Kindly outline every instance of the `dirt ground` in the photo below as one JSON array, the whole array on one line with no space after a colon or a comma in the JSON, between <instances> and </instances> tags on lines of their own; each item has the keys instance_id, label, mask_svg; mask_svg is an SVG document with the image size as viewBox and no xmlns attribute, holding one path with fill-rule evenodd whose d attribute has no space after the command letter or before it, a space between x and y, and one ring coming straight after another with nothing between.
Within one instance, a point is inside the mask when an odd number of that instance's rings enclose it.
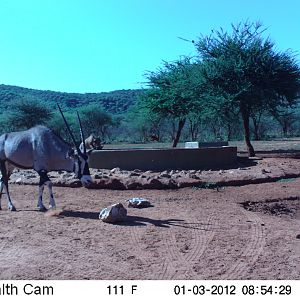
<instances>
[{"instance_id":1,"label":"dirt ground","mask_svg":"<svg viewBox=\"0 0 300 300\"><path fill-rule=\"evenodd\" d=\"M11 195L18 212L11 212L7 210L5 194L2 200L2 209L0 213L0 279L300 279L300 178L269 183L253 184L242 186L229 186L213 189L192 187L168 190L119 190L54 187L54 194L60 215L54 216L36 211L38 188L32 185L10 185ZM100 210L108 205L120 202L125 205L125 200L132 197L143 197L151 201L152 207L142 209L128 208L127 220L116 225L105 223L98 219Z\"/></svg>"}]
</instances>

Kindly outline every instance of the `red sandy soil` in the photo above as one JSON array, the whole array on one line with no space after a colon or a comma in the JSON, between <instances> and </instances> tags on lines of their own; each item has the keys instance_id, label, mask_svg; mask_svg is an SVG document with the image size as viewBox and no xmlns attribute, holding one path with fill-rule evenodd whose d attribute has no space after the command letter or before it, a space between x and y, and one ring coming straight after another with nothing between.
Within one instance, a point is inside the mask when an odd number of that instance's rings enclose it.
<instances>
[{"instance_id":1,"label":"red sandy soil","mask_svg":"<svg viewBox=\"0 0 300 300\"><path fill-rule=\"evenodd\" d=\"M120 190L53 187L58 209L56 213L43 213L36 211L38 187L31 185L10 185L11 195L18 212L11 212L7 210L5 194L2 200L0 235L0 279L300 279L300 178L289 181L233 186L211 189L190 187L178 189L158 190ZM128 208L127 220L116 225L105 223L98 219L99 211L106 206L119 202L123 203L131 197L143 197L151 201L154 206L142 209ZM272 169L269 165L268 174L272 174ZM291 167L295 165L291 159Z\"/></svg>"}]
</instances>

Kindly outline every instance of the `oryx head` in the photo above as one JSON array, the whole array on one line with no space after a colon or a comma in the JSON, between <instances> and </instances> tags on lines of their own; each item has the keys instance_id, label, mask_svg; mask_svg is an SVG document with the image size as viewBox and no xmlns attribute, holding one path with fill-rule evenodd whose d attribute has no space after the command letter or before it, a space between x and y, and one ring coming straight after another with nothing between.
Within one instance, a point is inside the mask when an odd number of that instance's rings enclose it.
<instances>
[{"instance_id":1,"label":"oryx head","mask_svg":"<svg viewBox=\"0 0 300 300\"><path fill-rule=\"evenodd\" d=\"M86 148L84 141L84 136L80 118L78 112L77 113L78 121L79 123L81 140L83 143L83 151L81 151L79 147L77 145L73 134L67 122L59 105L57 104L64 121L71 138L75 147L75 151L74 149L68 153L68 157L74 159L74 171L76 175L76 177L80 179L84 187L88 186L92 183L92 179L90 174L88 162L88 158L89 158L87 153Z\"/></svg>"},{"instance_id":2,"label":"oryx head","mask_svg":"<svg viewBox=\"0 0 300 300\"><path fill-rule=\"evenodd\" d=\"M99 136L97 137L93 134L92 134L85 140L86 144L86 145L90 146L91 149L97 150L101 150L103 148L104 144L105 143L102 143L100 138Z\"/></svg>"}]
</instances>

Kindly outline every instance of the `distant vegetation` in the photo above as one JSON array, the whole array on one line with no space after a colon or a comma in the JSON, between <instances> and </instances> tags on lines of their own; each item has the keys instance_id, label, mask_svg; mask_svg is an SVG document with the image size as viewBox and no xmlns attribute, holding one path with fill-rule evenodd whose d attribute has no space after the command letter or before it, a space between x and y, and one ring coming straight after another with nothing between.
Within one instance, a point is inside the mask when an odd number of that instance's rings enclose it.
<instances>
[{"instance_id":1,"label":"distant vegetation","mask_svg":"<svg viewBox=\"0 0 300 300\"><path fill-rule=\"evenodd\" d=\"M24 88L23 87L11 86L0 84L0 104L1 108L8 108L14 101L24 99L37 99L50 106L55 106L58 102L62 107L71 108L76 108L91 104L101 105L108 113L117 114L127 111L129 107L136 103L137 98L141 91L139 90L119 90L110 92L94 93L87 93L83 94L77 93L67 93L50 91L46 91Z\"/></svg>"},{"instance_id":2,"label":"distant vegetation","mask_svg":"<svg viewBox=\"0 0 300 300\"><path fill-rule=\"evenodd\" d=\"M67 139L65 127L56 107L56 102L61 105L71 126L79 140L76 110L80 114L86 134L94 133L107 142L121 142L138 143L151 141L168 142L175 147L181 141L240 140L244 137L249 155L256 155L250 140L270 139L296 136L300 136L300 69L295 55L290 51L280 52L275 49L275 44L263 36L265 29L258 23L244 22L232 27L232 32L214 31L208 36L202 36L194 43L199 56L191 58L186 57L173 62L164 62L161 68L147 74L148 86L143 90L123 90L106 93L89 93L85 94L42 91L12 86L0 85L0 118L1 132L25 129L36 124L45 124Z\"/></svg>"},{"instance_id":3,"label":"distant vegetation","mask_svg":"<svg viewBox=\"0 0 300 300\"><path fill-rule=\"evenodd\" d=\"M110 141L111 139L118 140L118 133L113 137L110 132L117 126L120 125L121 120L125 119L127 111L136 104L139 96L142 90L120 90L109 92L79 94L81 93L68 93L38 90L14 86L0 84L0 122L1 128L0 133L9 131L26 129L37 124L42 124L50 127L67 139L69 138L65 133L65 126L58 112L56 103L60 104L67 118L74 130L78 128L77 120L75 114L76 110L80 113L86 134L93 133L100 136L105 140Z\"/></svg>"}]
</instances>

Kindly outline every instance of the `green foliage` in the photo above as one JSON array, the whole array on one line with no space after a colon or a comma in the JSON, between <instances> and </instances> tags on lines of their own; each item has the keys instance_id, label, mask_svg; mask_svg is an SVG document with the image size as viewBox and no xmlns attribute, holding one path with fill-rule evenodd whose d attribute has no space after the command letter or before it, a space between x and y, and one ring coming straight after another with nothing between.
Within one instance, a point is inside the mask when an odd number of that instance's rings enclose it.
<instances>
[{"instance_id":1,"label":"green foliage","mask_svg":"<svg viewBox=\"0 0 300 300\"><path fill-rule=\"evenodd\" d=\"M213 32L210 36L202 36L196 44L199 55L205 69L203 73L207 83L209 93L213 97L215 96L217 108L223 107L229 112L233 109L238 110L243 119L245 134L245 139L249 150L249 154L254 155L254 150L250 142L249 125L249 117L256 111L263 110L276 111L281 107L293 104L298 98L300 86L300 69L293 54L289 51L283 52L277 52L274 48L274 43L268 38L263 37L264 30L260 23L252 23L246 22L241 23L236 26L232 25L232 33L230 34L222 30ZM221 100L220 104L217 100Z\"/></svg>"},{"instance_id":2,"label":"green foliage","mask_svg":"<svg viewBox=\"0 0 300 300\"><path fill-rule=\"evenodd\" d=\"M138 97L142 90L123 90L108 92L79 94L81 93L67 93L50 91L46 91L30 89L14 86L4 85L0 85L0 107L5 109L9 107L10 103L23 98L30 97L38 98L45 103L47 103L53 107L58 103L63 107L68 108L76 109L76 108L92 104L100 105L106 111L115 114L125 113L132 105L136 103Z\"/></svg>"},{"instance_id":3,"label":"green foliage","mask_svg":"<svg viewBox=\"0 0 300 300\"><path fill-rule=\"evenodd\" d=\"M149 89L145 91L142 100L147 108L156 113L166 116L172 116L178 118L185 118L190 112L199 109L201 97L201 78L198 71L199 66L191 62L190 58L186 58L172 63L165 62L163 68L161 68L156 72L149 73L147 77L149 81Z\"/></svg>"},{"instance_id":4,"label":"green foliage","mask_svg":"<svg viewBox=\"0 0 300 300\"><path fill-rule=\"evenodd\" d=\"M110 126L114 125L113 119L111 115L103 110L99 105L92 104L85 107L80 108L78 111L83 125L83 129L86 135L87 136L93 133L97 136L101 136L102 139L104 139Z\"/></svg>"},{"instance_id":5,"label":"green foliage","mask_svg":"<svg viewBox=\"0 0 300 300\"><path fill-rule=\"evenodd\" d=\"M51 119L47 122L46 126L47 126L60 136L66 141L72 144L72 140L66 128L66 126L59 112L55 111L55 113L53 114ZM74 112L66 111L64 111L64 115L67 121L78 144L79 146L80 142L80 138L79 125L77 119L77 118Z\"/></svg>"},{"instance_id":6,"label":"green foliage","mask_svg":"<svg viewBox=\"0 0 300 300\"><path fill-rule=\"evenodd\" d=\"M142 105L157 116L170 117L177 120L178 124L177 131L173 141L173 147L176 147L178 142L187 117L192 112L196 112L200 113L203 108L203 96L204 86L202 80L202 75L200 71L202 65L194 63L189 58L185 58L171 63L165 62L163 68L161 68L156 72L150 72L147 77L149 81L149 89L145 91L145 92L141 98Z\"/></svg>"},{"instance_id":7,"label":"green foliage","mask_svg":"<svg viewBox=\"0 0 300 300\"><path fill-rule=\"evenodd\" d=\"M11 108L9 113L6 117L6 121L11 127L11 129L16 130L28 129L36 125L46 124L50 120L52 116L52 112L50 108L46 107L44 104L37 100L33 99L22 99L13 104L11 104Z\"/></svg>"},{"instance_id":8,"label":"green foliage","mask_svg":"<svg viewBox=\"0 0 300 300\"><path fill-rule=\"evenodd\" d=\"M164 117L161 115L152 111L144 106L140 102L136 105L129 110L126 115L124 120L127 124L127 129L131 132L133 136L135 141L144 142L151 140L151 135L156 135L159 141L162 137L162 128L164 125Z\"/></svg>"}]
</instances>

